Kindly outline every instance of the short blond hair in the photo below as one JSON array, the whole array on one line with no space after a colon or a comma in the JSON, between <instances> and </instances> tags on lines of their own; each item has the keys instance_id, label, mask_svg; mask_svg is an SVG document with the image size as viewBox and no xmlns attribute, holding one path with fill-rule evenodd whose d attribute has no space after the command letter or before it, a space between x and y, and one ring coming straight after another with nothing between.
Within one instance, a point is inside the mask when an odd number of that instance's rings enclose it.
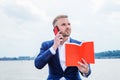
<instances>
[{"instance_id":1,"label":"short blond hair","mask_svg":"<svg viewBox=\"0 0 120 80\"><path fill-rule=\"evenodd\" d=\"M57 15L59 16L55 17L52 24L53 24L53 28L54 27L56 22L57 22L58 19L63 18L68 18L68 16L66 15Z\"/></svg>"}]
</instances>

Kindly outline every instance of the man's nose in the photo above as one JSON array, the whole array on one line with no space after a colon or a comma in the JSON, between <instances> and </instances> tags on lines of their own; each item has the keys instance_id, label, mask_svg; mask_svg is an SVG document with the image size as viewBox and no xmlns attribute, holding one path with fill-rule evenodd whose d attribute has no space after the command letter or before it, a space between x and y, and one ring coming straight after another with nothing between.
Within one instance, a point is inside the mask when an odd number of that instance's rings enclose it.
<instances>
[{"instance_id":1,"label":"man's nose","mask_svg":"<svg viewBox=\"0 0 120 80\"><path fill-rule=\"evenodd\" d=\"M67 28L69 28L71 26L67 24L66 27Z\"/></svg>"}]
</instances>

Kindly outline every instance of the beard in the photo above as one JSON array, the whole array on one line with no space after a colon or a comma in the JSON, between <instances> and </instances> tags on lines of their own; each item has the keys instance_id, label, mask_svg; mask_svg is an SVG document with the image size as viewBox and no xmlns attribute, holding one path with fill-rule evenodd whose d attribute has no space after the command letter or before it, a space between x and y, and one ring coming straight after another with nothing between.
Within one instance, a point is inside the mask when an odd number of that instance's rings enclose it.
<instances>
[{"instance_id":1,"label":"beard","mask_svg":"<svg viewBox=\"0 0 120 80\"><path fill-rule=\"evenodd\" d=\"M69 37L71 33L71 29L67 29L63 32L62 33L63 37Z\"/></svg>"}]
</instances>

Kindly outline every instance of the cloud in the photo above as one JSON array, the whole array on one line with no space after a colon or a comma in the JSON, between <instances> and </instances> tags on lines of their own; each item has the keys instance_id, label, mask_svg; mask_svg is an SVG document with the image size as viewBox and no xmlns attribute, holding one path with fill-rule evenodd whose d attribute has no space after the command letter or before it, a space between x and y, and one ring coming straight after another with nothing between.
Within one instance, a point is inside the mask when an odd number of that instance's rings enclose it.
<instances>
[{"instance_id":1,"label":"cloud","mask_svg":"<svg viewBox=\"0 0 120 80\"><path fill-rule=\"evenodd\" d=\"M98 12L98 16L99 15L105 19L105 23L106 22L112 25L120 25L120 1L116 0L115 1L113 0L109 0L111 1L107 1L101 8Z\"/></svg>"},{"instance_id":2,"label":"cloud","mask_svg":"<svg viewBox=\"0 0 120 80\"><path fill-rule=\"evenodd\" d=\"M91 2L90 1L91 5L92 10L93 8L93 13L95 13L99 11L104 4L105 2L105 0L90 0Z\"/></svg>"},{"instance_id":3,"label":"cloud","mask_svg":"<svg viewBox=\"0 0 120 80\"><path fill-rule=\"evenodd\" d=\"M42 20L47 21L48 19L48 17L46 13L41 7L44 7L42 6L39 7L39 6L35 4L33 0L17 0L16 3L18 5L25 8L27 10L33 15L37 17L37 18L41 18ZM40 2L42 2L41 0ZM38 2L39 2L39 1L38 0Z\"/></svg>"},{"instance_id":4,"label":"cloud","mask_svg":"<svg viewBox=\"0 0 120 80\"><path fill-rule=\"evenodd\" d=\"M2 9L6 16L8 16L10 18L12 18L19 21L19 20L22 21L38 21L36 20L40 21L38 20L48 21L48 18L46 17L48 17L45 11L40 8L31 1L33 0L13 0L11 1L10 1L6 2L8 1L1 2L2 6L1 4L1 11Z\"/></svg>"}]
</instances>

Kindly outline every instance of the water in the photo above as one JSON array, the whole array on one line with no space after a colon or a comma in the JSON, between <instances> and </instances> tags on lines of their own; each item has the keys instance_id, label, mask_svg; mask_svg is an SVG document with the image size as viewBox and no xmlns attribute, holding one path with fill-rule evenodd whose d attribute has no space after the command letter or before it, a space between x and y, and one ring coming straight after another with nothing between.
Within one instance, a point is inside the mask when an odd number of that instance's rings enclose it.
<instances>
[{"instance_id":1,"label":"water","mask_svg":"<svg viewBox=\"0 0 120 80\"><path fill-rule=\"evenodd\" d=\"M48 69L46 65L43 69L39 70L34 67L34 65L33 61L0 61L0 80L46 80L48 73ZM91 65L92 73L89 77L90 78L86 78L82 77L83 79L84 80L120 80L120 59L96 59L95 62L96 63Z\"/></svg>"}]
</instances>

